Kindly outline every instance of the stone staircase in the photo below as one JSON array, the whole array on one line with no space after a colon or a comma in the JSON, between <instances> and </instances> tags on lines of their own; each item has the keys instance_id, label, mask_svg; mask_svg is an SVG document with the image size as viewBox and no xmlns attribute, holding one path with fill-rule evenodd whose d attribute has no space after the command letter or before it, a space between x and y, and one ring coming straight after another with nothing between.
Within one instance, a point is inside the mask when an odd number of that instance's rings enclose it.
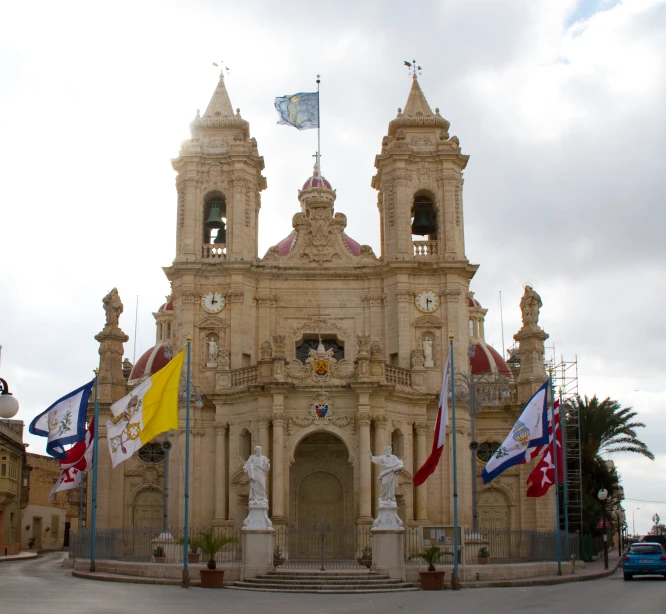
<instances>
[{"instance_id":1,"label":"stone staircase","mask_svg":"<svg viewBox=\"0 0 666 614\"><path fill-rule=\"evenodd\" d=\"M331 571L325 572L313 571L277 570L243 581L237 581L224 587L228 589L293 593L365 593L415 591L421 589L411 583L391 578L387 575L375 572Z\"/></svg>"}]
</instances>

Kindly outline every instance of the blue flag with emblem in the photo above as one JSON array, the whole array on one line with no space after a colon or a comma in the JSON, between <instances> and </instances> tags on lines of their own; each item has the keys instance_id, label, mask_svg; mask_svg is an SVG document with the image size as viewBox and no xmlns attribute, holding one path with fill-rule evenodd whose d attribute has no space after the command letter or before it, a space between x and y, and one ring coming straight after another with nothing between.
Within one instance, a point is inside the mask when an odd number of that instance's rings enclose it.
<instances>
[{"instance_id":1,"label":"blue flag with emblem","mask_svg":"<svg viewBox=\"0 0 666 614\"><path fill-rule=\"evenodd\" d=\"M84 440L86 432L86 413L89 399L94 380L62 397L34 419L29 426L29 432L34 435L48 437L46 448L47 453L56 458L63 459L67 458L64 445L78 442Z\"/></svg>"},{"instance_id":2,"label":"blue flag with emblem","mask_svg":"<svg viewBox=\"0 0 666 614\"><path fill-rule=\"evenodd\" d=\"M300 130L319 128L319 92L313 92L311 93L300 93L275 98L275 108L280 118L277 123L285 125L290 125Z\"/></svg>"},{"instance_id":3,"label":"blue flag with emblem","mask_svg":"<svg viewBox=\"0 0 666 614\"><path fill-rule=\"evenodd\" d=\"M528 462L534 456L530 453L535 447L548 444L550 439L548 418L549 380L547 380L532 397L525 406L514 426L504 441L498 448L488 462L482 472L483 483L487 483L512 466Z\"/></svg>"}]
</instances>

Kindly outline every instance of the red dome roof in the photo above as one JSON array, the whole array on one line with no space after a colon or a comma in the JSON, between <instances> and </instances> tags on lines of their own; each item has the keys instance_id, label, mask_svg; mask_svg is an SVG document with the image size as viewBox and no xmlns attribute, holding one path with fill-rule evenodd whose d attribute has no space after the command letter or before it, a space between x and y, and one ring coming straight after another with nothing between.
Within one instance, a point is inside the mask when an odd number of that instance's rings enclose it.
<instances>
[{"instance_id":1,"label":"red dome roof","mask_svg":"<svg viewBox=\"0 0 666 614\"><path fill-rule=\"evenodd\" d=\"M159 307L158 312L171 311L173 311L174 307L173 304L173 300L169 300L169 301L163 304Z\"/></svg>"},{"instance_id":2,"label":"red dome roof","mask_svg":"<svg viewBox=\"0 0 666 614\"><path fill-rule=\"evenodd\" d=\"M275 247L277 247L279 256L284 256L288 255L295 244L297 239L297 235L296 231L292 231L287 237L277 243ZM360 256L361 245L346 234L343 234L343 241L353 256Z\"/></svg>"},{"instance_id":3,"label":"red dome roof","mask_svg":"<svg viewBox=\"0 0 666 614\"><path fill-rule=\"evenodd\" d=\"M481 375L487 373L498 373L508 378L512 377L511 372L499 353L492 347L483 343L478 343L472 344L475 349L474 355L470 360L471 371L475 375Z\"/></svg>"},{"instance_id":4,"label":"red dome roof","mask_svg":"<svg viewBox=\"0 0 666 614\"><path fill-rule=\"evenodd\" d=\"M322 176L316 173L308 179L304 184L302 190L325 187L325 188L332 189L331 184Z\"/></svg>"},{"instance_id":5,"label":"red dome roof","mask_svg":"<svg viewBox=\"0 0 666 614\"><path fill-rule=\"evenodd\" d=\"M142 355L133 367L128 380L129 384L137 383L142 377L149 377L165 366L170 360L166 355L167 346L163 344L158 344L147 351Z\"/></svg>"},{"instance_id":6,"label":"red dome roof","mask_svg":"<svg viewBox=\"0 0 666 614\"><path fill-rule=\"evenodd\" d=\"M468 307L475 308L481 308L481 304L474 298L472 297L468 297Z\"/></svg>"}]
</instances>

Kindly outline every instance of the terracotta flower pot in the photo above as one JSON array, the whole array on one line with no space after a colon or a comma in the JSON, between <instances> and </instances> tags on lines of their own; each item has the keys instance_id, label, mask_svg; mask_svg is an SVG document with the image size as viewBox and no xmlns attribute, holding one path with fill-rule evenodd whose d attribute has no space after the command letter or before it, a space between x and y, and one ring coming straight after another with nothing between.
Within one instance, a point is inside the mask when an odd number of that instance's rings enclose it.
<instances>
[{"instance_id":1,"label":"terracotta flower pot","mask_svg":"<svg viewBox=\"0 0 666 614\"><path fill-rule=\"evenodd\" d=\"M203 588L222 588L223 584L224 570L220 569L216 569L212 570L205 568L200 570L201 586Z\"/></svg>"},{"instance_id":2,"label":"terracotta flower pot","mask_svg":"<svg viewBox=\"0 0 666 614\"><path fill-rule=\"evenodd\" d=\"M444 581L445 571L423 571L420 572L421 588L423 590L443 590L444 586Z\"/></svg>"},{"instance_id":3,"label":"terracotta flower pot","mask_svg":"<svg viewBox=\"0 0 666 614\"><path fill-rule=\"evenodd\" d=\"M372 565L372 558L367 558L359 557L358 559L357 557L357 561L360 565L364 566L369 569Z\"/></svg>"},{"instance_id":4,"label":"terracotta flower pot","mask_svg":"<svg viewBox=\"0 0 666 614\"><path fill-rule=\"evenodd\" d=\"M285 558L283 557L274 557L273 559L273 563L274 567L278 567L284 564L285 562Z\"/></svg>"},{"instance_id":5,"label":"terracotta flower pot","mask_svg":"<svg viewBox=\"0 0 666 614\"><path fill-rule=\"evenodd\" d=\"M188 553L188 563L199 563L200 561L200 553L190 553L192 552Z\"/></svg>"},{"instance_id":6,"label":"terracotta flower pot","mask_svg":"<svg viewBox=\"0 0 666 614\"><path fill-rule=\"evenodd\" d=\"M166 557L154 557L155 563L159 563L161 564L166 563Z\"/></svg>"},{"instance_id":7,"label":"terracotta flower pot","mask_svg":"<svg viewBox=\"0 0 666 614\"><path fill-rule=\"evenodd\" d=\"M483 565L488 564L489 560L489 558L478 557L477 559L477 563L481 565Z\"/></svg>"}]
</instances>

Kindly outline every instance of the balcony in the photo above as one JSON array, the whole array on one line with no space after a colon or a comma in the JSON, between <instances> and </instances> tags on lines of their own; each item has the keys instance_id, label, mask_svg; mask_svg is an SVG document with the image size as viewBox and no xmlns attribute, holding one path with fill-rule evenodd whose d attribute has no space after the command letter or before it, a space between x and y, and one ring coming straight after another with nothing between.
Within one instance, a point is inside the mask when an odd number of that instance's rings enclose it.
<instances>
[{"instance_id":1,"label":"balcony","mask_svg":"<svg viewBox=\"0 0 666 614\"><path fill-rule=\"evenodd\" d=\"M409 369L406 369L389 365L385 365L385 377L387 383L400 387L410 388L412 383L411 380L411 373Z\"/></svg>"},{"instance_id":2,"label":"balcony","mask_svg":"<svg viewBox=\"0 0 666 614\"><path fill-rule=\"evenodd\" d=\"M202 259L210 261L222 261L226 260L226 252L225 254L226 245L222 244L202 244Z\"/></svg>"},{"instance_id":3,"label":"balcony","mask_svg":"<svg viewBox=\"0 0 666 614\"><path fill-rule=\"evenodd\" d=\"M256 384L258 380L258 368L255 364L254 366L245 367L231 371L231 388L245 387Z\"/></svg>"},{"instance_id":4,"label":"balcony","mask_svg":"<svg viewBox=\"0 0 666 614\"><path fill-rule=\"evenodd\" d=\"M18 495L18 480L8 477L0 477L0 499L5 498L14 497Z\"/></svg>"}]
</instances>

